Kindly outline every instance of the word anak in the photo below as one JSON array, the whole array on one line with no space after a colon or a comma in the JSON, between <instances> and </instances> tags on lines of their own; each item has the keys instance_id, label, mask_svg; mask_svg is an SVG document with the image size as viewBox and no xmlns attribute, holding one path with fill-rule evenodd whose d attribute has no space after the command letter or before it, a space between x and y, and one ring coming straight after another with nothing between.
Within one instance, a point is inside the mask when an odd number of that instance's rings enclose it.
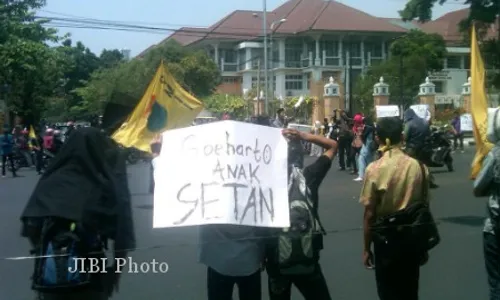
<instances>
[{"instance_id":1,"label":"word anak","mask_svg":"<svg viewBox=\"0 0 500 300\"><path fill-rule=\"evenodd\" d=\"M248 157L253 158L254 161L258 163L262 162L267 165L271 162L273 155L272 150L270 145L266 144L261 148L259 145L259 140L257 137L255 140L254 146L232 143L230 134L226 131L225 143L220 144L207 144L199 148L195 135L190 135L185 138L182 143L182 149L190 152L197 156L202 155L206 157L215 156L219 157L222 156L231 156Z\"/></svg>"}]
</instances>

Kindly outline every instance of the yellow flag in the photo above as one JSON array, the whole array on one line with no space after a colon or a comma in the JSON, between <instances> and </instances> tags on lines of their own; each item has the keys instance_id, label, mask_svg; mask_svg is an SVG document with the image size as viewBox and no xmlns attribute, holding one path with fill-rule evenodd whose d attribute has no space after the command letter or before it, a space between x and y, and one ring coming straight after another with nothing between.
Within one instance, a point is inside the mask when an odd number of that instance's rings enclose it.
<instances>
[{"instance_id":1,"label":"yellow flag","mask_svg":"<svg viewBox=\"0 0 500 300\"><path fill-rule=\"evenodd\" d=\"M133 147L146 152L151 152L150 144L157 135L167 130L184 127L190 125L203 108L202 103L180 86L166 68L162 61L153 79L150 83L144 95L126 122L113 134L112 139L126 147Z\"/></svg>"},{"instance_id":2,"label":"yellow flag","mask_svg":"<svg viewBox=\"0 0 500 300\"><path fill-rule=\"evenodd\" d=\"M36 136L35 131L32 125L30 125L29 132L29 138L32 139L36 139Z\"/></svg>"},{"instance_id":3,"label":"yellow flag","mask_svg":"<svg viewBox=\"0 0 500 300\"><path fill-rule=\"evenodd\" d=\"M473 132L476 143L476 153L471 166L471 178L475 179L480 170L484 157L486 156L493 146L487 139L486 135L488 118L488 108L487 97L485 87L485 74L484 63L480 51L476 35L475 25L472 26L471 43L471 96L470 107L473 123Z\"/></svg>"}]
</instances>

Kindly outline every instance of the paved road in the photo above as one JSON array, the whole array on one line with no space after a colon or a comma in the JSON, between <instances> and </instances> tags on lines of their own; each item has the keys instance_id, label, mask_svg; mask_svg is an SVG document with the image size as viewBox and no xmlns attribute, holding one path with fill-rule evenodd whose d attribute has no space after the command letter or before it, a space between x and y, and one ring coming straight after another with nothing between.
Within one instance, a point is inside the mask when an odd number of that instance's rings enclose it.
<instances>
[{"instance_id":1,"label":"paved road","mask_svg":"<svg viewBox=\"0 0 500 300\"><path fill-rule=\"evenodd\" d=\"M442 243L431 254L430 263L422 269L421 290L421 299L430 300L452 299L457 300L487 299L487 287L482 255L481 232L486 199L474 199L471 193L471 181L467 179L473 148L469 148L466 154L456 154L456 173L446 173L436 168L436 177L441 188L432 192L434 213L440 224ZM146 299L198 300L205 299L205 268L197 263L197 228L163 229L152 229L152 197L147 194L147 169L143 164L129 167L131 190L133 194L134 218L139 247L144 248L133 253L134 261L150 261L154 259L169 262L170 270L166 275L152 274L124 274L121 293L113 299L129 300ZM334 299L353 300L376 300L376 293L373 272L365 270L361 265L362 234L360 229L362 218L362 209L357 201L361 184L352 181L353 177L332 168L320 192L320 212L324 225L331 233L326 237L321 262ZM32 171L21 172L26 177L15 179L0 179L0 218L3 224L0 228L0 257L25 256L28 252L27 242L19 237L19 215L38 178ZM31 260L9 261L1 259L0 264L0 300L32 300L32 294L28 285L32 264ZM302 299L295 291L293 299ZM151 249L146 248L159 245L164 247Z\"/></svg>"}]
</instances>

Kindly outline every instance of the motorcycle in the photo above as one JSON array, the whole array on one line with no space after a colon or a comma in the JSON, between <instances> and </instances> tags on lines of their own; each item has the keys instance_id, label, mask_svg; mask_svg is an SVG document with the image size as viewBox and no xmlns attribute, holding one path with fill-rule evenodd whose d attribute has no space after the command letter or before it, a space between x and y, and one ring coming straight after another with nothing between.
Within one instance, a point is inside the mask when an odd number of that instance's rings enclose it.
<instances>
[{"instance_id":1,"label":"motorcycle","mask_svg":"<svg viewBox=\"0 0 500 300\"><path fill-rule=\"evenodd\" d=\"M453 159L451 154L452 150L452 144L449 138L449 127L447 124L446 126L438 128L435 127L431 129L431 135L428 140L424 149L424 161L428 167L440 168L446 166L449 172L453 172Z\"/></svg>"}]
</instances>

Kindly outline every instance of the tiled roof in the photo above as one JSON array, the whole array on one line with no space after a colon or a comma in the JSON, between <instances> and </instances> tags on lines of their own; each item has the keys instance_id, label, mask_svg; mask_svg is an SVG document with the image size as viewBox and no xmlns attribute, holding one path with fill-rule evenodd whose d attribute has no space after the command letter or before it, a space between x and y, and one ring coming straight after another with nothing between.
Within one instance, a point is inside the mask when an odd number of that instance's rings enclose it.
<instances>
[{"instance_id":1,"label":"tiled roof","mask_svg":"<svg viewBox=\"0 0 500 300\"><path fill-rule=\"evenodd\" d=\"M458 10L446 14L435 20L423 24L416 21L406 22L396 18L379 18L353 8L334 0L289 0L268 13L268 24L286 18L287 22L281 23L273 29L276 34L295 34L310 31L369 32L403 33L413 29L420 29L428 33L436 33L442 35L446 42L451 44L462 43L463 39L458 27L459 22L468 17L469 9ZM257 38L262 35L262 11L236 10L208 28L199 28L183 27L159 44L171 39L175 39L182 45L189 45L207 39L228 40L249 40Z\"/></svg>"},{"instance_id":2,"label":"tiled roof","mask_svg":"<svg viewBox=\"0 0 500 300\"><path fill-rule=\"evenodd\" d=\"M459 24L462 20L466 19L469 15L469 8L459 10L450 12L433 21L428 22L421 25L420 27L424 32L431 33L435 33L441 35L447 43L452 44L464 44L464 36L462 32L460 32ZM497 24L491 26L487 33L487 38L495 38L498 26L498 22Z\"/></svg>"}]
</instances>

